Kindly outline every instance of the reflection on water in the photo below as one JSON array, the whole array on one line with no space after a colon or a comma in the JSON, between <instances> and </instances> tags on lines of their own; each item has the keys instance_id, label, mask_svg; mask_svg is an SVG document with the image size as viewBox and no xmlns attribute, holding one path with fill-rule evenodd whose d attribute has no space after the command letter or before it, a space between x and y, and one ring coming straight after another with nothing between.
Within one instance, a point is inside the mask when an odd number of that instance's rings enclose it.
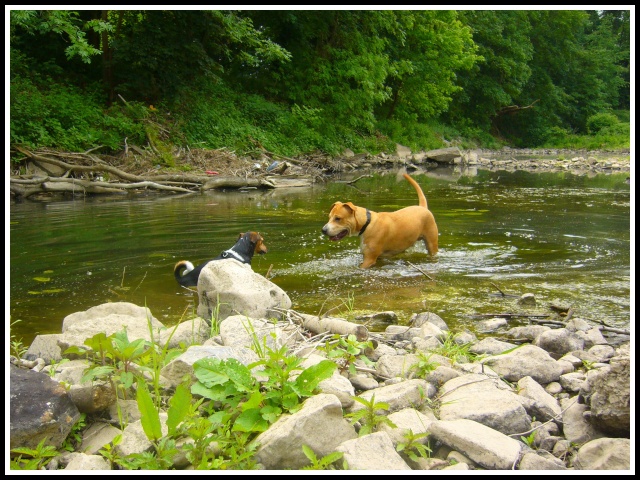
<instances>
[{"instance_id":1,"label":"reflection on water","mask_svg":"<svg viewBox=\"0 0 640 480\"><path fill-rule=\"evenodd\" d=\"M417 203L414 189L394 174L362 178L353 185L335 182L314 187L242 192L210 192L194 195L134 198L92 198L60 201L11 203L10 212L10 321L21 320L12 331L28 343L38 334L59 333L64 316L105 302L126 301L148 306L157 319L170 326L195 311L196 295L178 286L172 275L173 265L182 258L197 263L216 256L232 245L240 232L257 229L264 237L270 253L253 258L252 269L263 275L271 268L271 280L287 291L296 309L307 313L394 310L405 323L412 313L428 310L439 314L454 330L474 327L474 314L523 312L514 298L496 298L497 288L509 294L534 293L539 303L526 313L552 313L547 306L552 300L572 305L576 316L628 329L630 313L630 193L625 174L578 177L567 174L440 170L414 176L423 188L440 230L440 250L436 258L429 257L421 243L400 255L380 260L374 268L360 271L359 239L351 237L337 243L328 241L320 232L333 201L350 201L377 211L391 210Z\"/></svg>"}]
</instances>

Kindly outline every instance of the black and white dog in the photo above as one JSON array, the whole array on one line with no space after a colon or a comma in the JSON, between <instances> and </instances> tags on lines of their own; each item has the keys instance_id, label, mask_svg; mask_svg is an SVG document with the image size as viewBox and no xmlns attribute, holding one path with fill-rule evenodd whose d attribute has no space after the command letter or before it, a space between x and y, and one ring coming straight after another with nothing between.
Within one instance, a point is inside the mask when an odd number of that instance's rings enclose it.
<instances>
[{"instance_id":1,"label":"black and white dog","mask_svg":"<svg viewBox=\"0 0 640 480\"><path fill-rule=\"evenodd\" d=\"M179 284L186 287L193 286L197 286L198 281L201 270L210 262L228 258L232 258L242 263L250 264L254 254L265 254L268 250L263 238L258 232L240 233L237 242L229 249L224 251L217 257L194 267L192 263L186 260L182 260L177 263L174 268L174 277Z\"/></svg>"}]
</instances>

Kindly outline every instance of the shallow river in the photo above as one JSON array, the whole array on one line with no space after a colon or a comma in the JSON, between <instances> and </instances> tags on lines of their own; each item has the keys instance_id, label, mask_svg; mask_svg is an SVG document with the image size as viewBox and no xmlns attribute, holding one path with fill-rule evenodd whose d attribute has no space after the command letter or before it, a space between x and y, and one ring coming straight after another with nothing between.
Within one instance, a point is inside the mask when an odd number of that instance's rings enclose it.
<instances>
[{"instance_id":1,"label":"shallow river","mask_svg":"<svg viewBox=\"0 0 640 480\"><path fill-rule=\"evenodd\" d=\"M439 228L439 254L430 259L421 243L402 254L381 260L372 269L360 270L359 239L352 237L333 243L320 233L333 201L349 201L376 211L389 211L418 203L414 189L393 172L359 179L354 185L335 182L300 188L218 192L180 196L99 197L68 200L11 202L7 323L15 322L10 332L28 345L37 334L60 333L64 316L106 302L125 301L148 306L155 317L168 326L194 315L198 296L179 286L173 277L173 265L184 258L197 265L232 246L239 233L254 229L263 235L270 252L253 258L252 268L288 292L296 311L347 317L378 311L396 311L399 324L406 324L413 312L434 311L455 331L465 328L474 331L480 315L514 313L561 319L548 307L552 301L572 306L575 316L621 328L629 328L631 309L631 256L630 189L625 174L577 176L566 173L493 172L478 170L465 175L448 168L413 176L421 184ZM498 289L509 295L535 294L536 307L520 307L515 297L500 297ZM509 321L513 325L525 324L526 316Z\"/></svg>"}]
</instances>

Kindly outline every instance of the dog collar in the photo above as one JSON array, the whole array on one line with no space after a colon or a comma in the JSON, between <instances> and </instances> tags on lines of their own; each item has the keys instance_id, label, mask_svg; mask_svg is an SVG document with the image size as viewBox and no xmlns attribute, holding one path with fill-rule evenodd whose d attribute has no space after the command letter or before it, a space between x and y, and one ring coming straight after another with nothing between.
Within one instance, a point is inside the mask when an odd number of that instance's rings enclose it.
<instances>
[{"instance_id":1,"label":"dog collar","mask_svg":"<svg viewBox=\"0 0 640 480\"><path fill-rule=\"evenodd\" d=\"M367 219L365 223L359 232L359 236L362 235L370 223L371 219L371 213L367 208L366 211L366 217Z\"/></svg>"},{"instance_id":2,"label":"dog collar","mask_svg":"<svg viewBox=\"0 0 640 480\"><path fill-rule=\"evenodd\" d=\"M222 253L222 256L226 258L227 257L230 255L234 257L238 260L242 262L244 259L238 253L233 250L229 249L230 250L227 250Z\"/></svg>"}]
</instances>

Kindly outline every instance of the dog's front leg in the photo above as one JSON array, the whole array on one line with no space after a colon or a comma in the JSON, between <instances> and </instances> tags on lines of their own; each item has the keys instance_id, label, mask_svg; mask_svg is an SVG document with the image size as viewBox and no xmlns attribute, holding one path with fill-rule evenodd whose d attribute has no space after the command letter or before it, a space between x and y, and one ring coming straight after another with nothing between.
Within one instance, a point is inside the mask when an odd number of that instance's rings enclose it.
<instances>
[{"instance_id":1,"label":"dog's front leg","mask_svg":"<svg viewBox=\"0 0 640 480\"><path fill-rule=\"evenodd\" d=\"M365 269L370 267L376 264L378 258L381 254L383 252L376 248L374 248L367 244L363 242L361 246L361 251L363 255L363 261L360 265L360 268Z\"/></svg>"}]
</instances>

